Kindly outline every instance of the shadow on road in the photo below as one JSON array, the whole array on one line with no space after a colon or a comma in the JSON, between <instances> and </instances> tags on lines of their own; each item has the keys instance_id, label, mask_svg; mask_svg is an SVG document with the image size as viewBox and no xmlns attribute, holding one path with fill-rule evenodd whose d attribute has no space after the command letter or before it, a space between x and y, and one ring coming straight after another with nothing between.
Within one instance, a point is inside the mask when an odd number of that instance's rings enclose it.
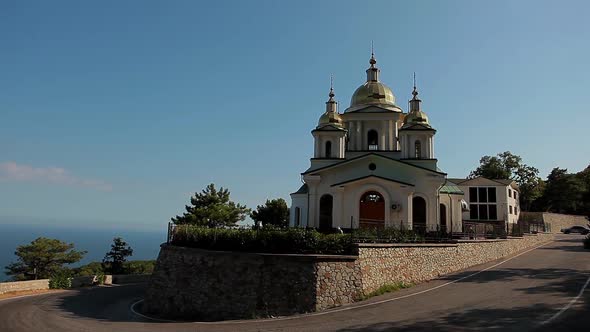
<instances>
[{"instance_id":1,"label":"shadow on road","mask_svg":"<svg viewBox=\"0 0 590 332\"><path fill-rule=\"evenodd\" d=\"M554 311L548 306L541 304L523 307L516 307L509 309L488 309L466 310L462 312L449 314L436 319L424 320L417 322L400 321L363 325L362 324L338 330L340 332L375 331L399 331L403 332L426 331L477 331L481 330L502 331L519 331L530 330L542 332L569 331L588 331L588 323L585 318L590 311L590 294L586 294L585 300L580 300L582 305L567 311L562 318L554 323L546 325L541 325L541 321L535 321L527 318L535 316L537 312ZM439 316L434 312L432 316Z\"/></svg>"},{"instance_id":2,"label":"shadow on road","mask_svg":"<svg viewBox=\"0 0 590 332\"><path fill-rule=\"evenodd\" d=\"M143 298L145 292L146 284L131 285L107 287L97 287L78 289L67 295L58 298L52 303L47 303L60 312L63 316L74 316L87 318L104 321L119 322L125 322L138 321L139 317L130 312L129 307L135 302Z\"/></svg>"}]
</instances>

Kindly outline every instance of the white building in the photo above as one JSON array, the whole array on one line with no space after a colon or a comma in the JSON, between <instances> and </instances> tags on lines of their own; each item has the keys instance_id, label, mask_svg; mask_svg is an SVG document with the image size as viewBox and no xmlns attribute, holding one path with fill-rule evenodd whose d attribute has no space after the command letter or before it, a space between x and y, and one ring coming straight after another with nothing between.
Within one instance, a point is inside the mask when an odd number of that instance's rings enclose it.
<instances>
[{"instance_id":1,"label":"white building","mask_svg":"<svg viewBox=\"0 0 590 332\"><path fill-rule=\"evenodd\" d=\"M519 199L519 189L515 181L511 180L494 180L482 177L478 177L471 179L449 179L449 181L457 185L465 194L465 199L469 205L469 211L463 212L463 220L469 222L481 222L502 224L507 223L517 223L520 214Z\"/></svg>"},{"instance_id":2,"label":"white building","mask_svg":"<svg viewBox=\"0 0 590 332\"><path fill-rule=\"evenodd\" d=\"M403 227L407 229L450 230L461 231L463 192L446 181L446 173L438 169L434 151L434 139L436 131L431 125L426 114L421 109L421 103L415 85L407 114L396 103L396 99L391 89L379 81L380 70L376 67L376 60L372 54L367 72L367 81L354 92L350 105L340 114L334 93L331 88L325 110L312 134L314 138L314 154L310 166L302 175L303 184L299 190L291 195L292 200L290 225L294 227L314 227L322 229L337 227L345 228L374 227Z\"/></svg>"}]
</instances>

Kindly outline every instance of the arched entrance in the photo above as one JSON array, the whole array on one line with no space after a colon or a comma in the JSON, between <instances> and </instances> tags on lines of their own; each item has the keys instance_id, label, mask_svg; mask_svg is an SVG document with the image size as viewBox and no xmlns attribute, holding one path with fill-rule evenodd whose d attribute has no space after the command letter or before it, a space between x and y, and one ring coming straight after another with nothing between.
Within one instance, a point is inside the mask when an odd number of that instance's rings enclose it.
<instances>
[{"instance_id":1,"label":"arched entrance","mask_svg":"<svg viewBox=\"0 0 590 332\"><path fill-rule=\"evenodd\" d=\"M412 228L417 232L426 232L426 202L423 197L415 196L412 201L413 206L412 207Z\"/></svg>"},{"instance_id":2,"label":"arched entrance","mask_svg":"<svg viewBox=\"0 0 590 332\"><path fill-rule=\"evenodd\" d=\"M327 193L320 198L320 208L319 229L325 231L331 230L332 228L333 201L333 197Z\"/></svg>"},{"instance_id":3,"label":"arched entrance","mask_svg":"<svg viewBox=\"0 0 590 332\"><path fill-rule=\"evenodd\" d=\"M447 214L446 207L444 204L440 204L440 230L443 232L447 232Z\"/></svg>"},{"instance_id":4,"label":"arched entrance","mask_svg":"<svg viewBox=\"0 0 590 332\"><path fill-rule=\"evenodd\" d=\"M383 196L379 193L375 191L370 191L361 196L360 200L359 215L359 228L384 228L385 224L385 202Z\"/></svg>"}]
</instances>

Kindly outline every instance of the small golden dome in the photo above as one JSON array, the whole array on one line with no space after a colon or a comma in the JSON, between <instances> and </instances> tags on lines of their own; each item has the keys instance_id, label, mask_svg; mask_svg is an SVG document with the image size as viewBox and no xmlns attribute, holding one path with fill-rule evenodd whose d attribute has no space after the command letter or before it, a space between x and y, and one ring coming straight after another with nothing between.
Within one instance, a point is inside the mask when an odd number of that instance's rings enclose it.
<instances>
[{"instance_id":1,"label":"small golden dome","mask_svg":"<svg viewBox=\"0 0 590 332\"><path fill-rule=\"evenodd\" d=\"M341 117L339 113L337 112L329 111L325 111L320 118L318 123L318 127L320 127L331 124L339 127L343 127L343 122Z\"/></svg>"},{"instance_id":2,"label":"small golden dome","mask_svg":"<svg viewBox=\"0 0 590 332\"><path fill-rule=\"evenodd\" d=\"M428 117L423 111L419 110L417 111L412 111L405 116L404 121L404 125L417 124L425 125L426 126L430 127L430 125Z\"/></svg>"}]
</instances>

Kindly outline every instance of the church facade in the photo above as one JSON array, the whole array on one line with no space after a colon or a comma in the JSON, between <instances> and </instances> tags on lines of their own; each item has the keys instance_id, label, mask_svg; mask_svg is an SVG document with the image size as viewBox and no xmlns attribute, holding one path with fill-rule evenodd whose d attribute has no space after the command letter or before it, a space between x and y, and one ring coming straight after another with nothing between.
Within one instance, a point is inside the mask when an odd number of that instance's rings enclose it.
<instances>
[{"instance_id":1,"label":"church facade","mask_svg":"<svg viewBox=\"0 0 590 332\"><path fill-rule=\"evenodd\" d=\"M461 231L463 191L446 179L446 174L437 167L434 145L436 131L422 108L415 85L407 113L397 104L393 91L379 80L380 71L372 54L366 82L357 89L352 96L350 106L340 113L333 89L331 87L325 111L321 116L317 126L311 132L314 138L314 154L310 161L310 167L301 174L303 184L299 190L291 194L291 202L290 227L312 227L326 230L339 227L345 229L355 228L390 227L419 230Z\"/></svg>"}]
</instances>

